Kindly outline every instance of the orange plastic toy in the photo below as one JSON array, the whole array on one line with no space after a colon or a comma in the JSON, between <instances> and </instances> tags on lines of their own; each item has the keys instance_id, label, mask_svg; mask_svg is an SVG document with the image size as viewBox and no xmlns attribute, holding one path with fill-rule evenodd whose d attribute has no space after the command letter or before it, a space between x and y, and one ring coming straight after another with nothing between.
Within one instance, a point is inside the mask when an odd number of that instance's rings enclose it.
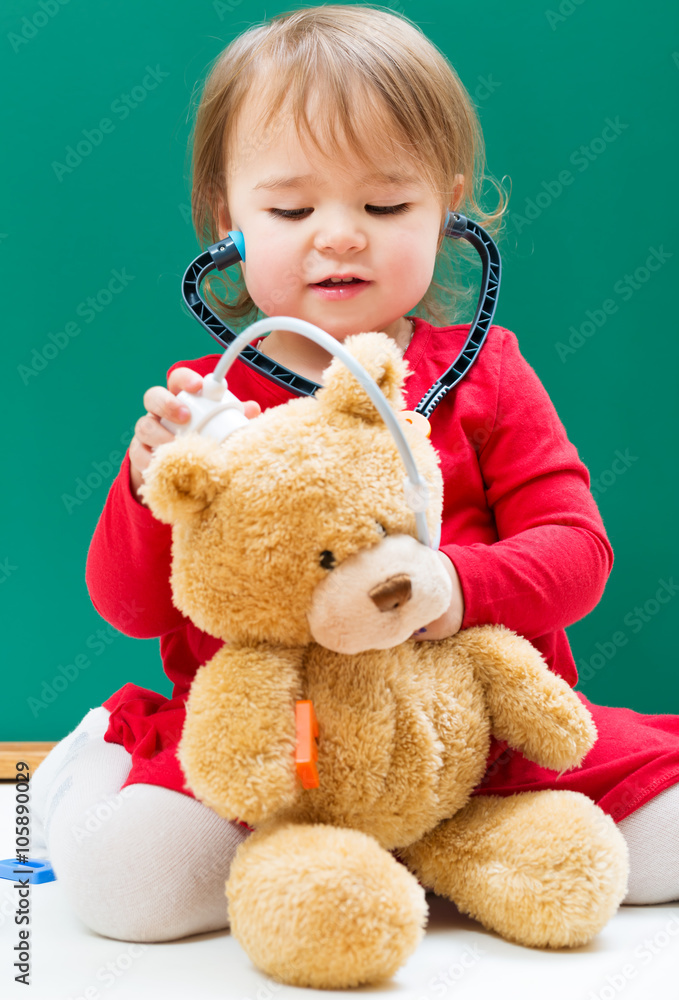
<instances>
[{"instance_id":1,"label":"orange plastic toy","mask_svg":"<svg viewBox=\"0 0 679 1000\"><path fill-rule=\"evenodd\" d=\"M314 711L312 701L308 700L296 701L296 751L295 756L297 772L305 789L319 787L319 778L316 763L318 756L317 740L319 733L318 723Z\"/></svg>"}]
</instances>

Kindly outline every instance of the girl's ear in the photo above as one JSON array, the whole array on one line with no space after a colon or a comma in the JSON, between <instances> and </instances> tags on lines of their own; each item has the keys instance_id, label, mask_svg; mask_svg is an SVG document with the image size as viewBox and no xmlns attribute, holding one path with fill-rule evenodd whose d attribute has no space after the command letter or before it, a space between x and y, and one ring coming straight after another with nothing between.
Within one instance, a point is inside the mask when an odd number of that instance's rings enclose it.
<instances>
[{"instance_id":1,"label":"girl's ear","mask_svg":"<svg viewBox=\"0 0 679 1000\"><path fill-rule=\"evenodd\" d=\"M155 517L164 523L173 524L189 520L207 509L218 493L227 483L228 473L220 446L217 442L194 433L179 436L155 449L151 462L143 474L143 484L140 488L139 493Z\"/></svg>"}]
</instances>

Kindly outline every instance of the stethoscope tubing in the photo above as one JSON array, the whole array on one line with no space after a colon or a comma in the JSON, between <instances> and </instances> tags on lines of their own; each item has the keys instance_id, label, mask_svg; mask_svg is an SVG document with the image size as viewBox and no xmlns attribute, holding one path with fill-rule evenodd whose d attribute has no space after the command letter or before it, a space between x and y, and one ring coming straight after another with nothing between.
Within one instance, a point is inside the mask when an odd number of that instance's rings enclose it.
<instances>
[{"instance_id":1,"label":"stethoscope tubing","mask_svg":"<svg viewBox=\"0 0 679 1000\"><path fill-rule=\"evenodd\" d=\"M482 272L479 296L476 311L463 347L453 362L440 378L429 388L414 410L428 418L435 408L469 371L479 354L488 333L497 305L501 276L501 258L495 242L481 226L457 212L448 212L443 233L449 238L466 240L478 251L482 264ZM201 282L208 273L216 269L222 270L242 260L243 247L241 234L233 234L210 246L189 264L182 279L182 297L190 312L215 340L223 347L229 347L238 336L209 307L200 293ZM275 361L249 344L238 354L239 360L274 383L299 396L313 395L321 386Z\"/></svg>"}]
</instances>

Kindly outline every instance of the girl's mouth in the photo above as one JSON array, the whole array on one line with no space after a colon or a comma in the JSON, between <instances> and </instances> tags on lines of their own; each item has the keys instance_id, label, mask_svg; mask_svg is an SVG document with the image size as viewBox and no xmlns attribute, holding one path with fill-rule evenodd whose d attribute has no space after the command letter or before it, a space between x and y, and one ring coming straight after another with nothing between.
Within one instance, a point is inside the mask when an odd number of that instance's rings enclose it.
<instances>
[{"instance_id":1,"label":"girl's mouth","mask_svg":"<svg viewBox=\"0 0 679 1000\"><path fill-rule=\"evenodd\" d=\"M337 301L354 297L371 284L371 282L355 278L350 282L334 282L329 279L323 282L310 285L313 290L324 299Z\"/></svg>"}]
</instances>

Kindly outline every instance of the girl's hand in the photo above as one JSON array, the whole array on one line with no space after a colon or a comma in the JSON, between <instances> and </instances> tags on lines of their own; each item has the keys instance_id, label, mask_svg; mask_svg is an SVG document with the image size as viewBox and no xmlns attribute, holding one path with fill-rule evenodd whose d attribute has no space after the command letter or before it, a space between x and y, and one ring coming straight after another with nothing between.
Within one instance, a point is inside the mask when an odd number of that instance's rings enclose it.
<instances>
[{"instance_id":1,"label":"girl's hand","mask_svg":"<svg viewBox=\"0 0 679 1000\"><path fill-rule=\"evenodd\" d=\"M194 371L186 367L179 367L171 372L168 379L168 387L156 386L149 388L144 394L143 403L148 412L138 420L135 427L135 434L129 446L130 462L130 486L132 494L139 502L143 503L138 493L143 480L141 475L150 462L154 448L172 439L176 436L159 422L162 417L176 423L186 423L190 418L189 410L177 401L176 396L183 389L193 393L199 391L202 385L202 378ZM251 419L261 413L261 408L256 401L246 401L244 405L245 416Z\"/></svg>"},{"instance_id":2,"label":"girl's hand","mask_svg":"<svg viewBox=\"0 0 679 1000\"><path fill-rule=\"evenodd\" d=\"M447 610L438 618L427 625L424 630L416 632L410 637L416 640L439 640L456 634L460 629L464 616L464 597L458 574L452 561L442 551L438 550L437 554L443 563L450 576L453 587L451 601Z\"/></svg>"}]
</instances>

